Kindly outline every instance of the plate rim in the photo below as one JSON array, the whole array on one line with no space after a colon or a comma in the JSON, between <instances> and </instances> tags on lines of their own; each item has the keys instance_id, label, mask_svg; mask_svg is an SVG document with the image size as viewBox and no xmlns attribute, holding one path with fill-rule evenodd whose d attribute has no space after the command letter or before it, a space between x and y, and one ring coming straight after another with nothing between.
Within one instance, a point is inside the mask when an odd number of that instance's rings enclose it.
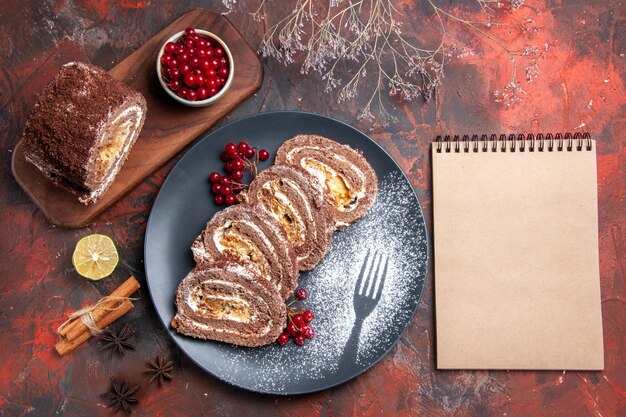
<instances>
[{"instance_id":1,"label":"plate rim","mask_svg":"<svg viewBox=\"0 0 626 417\"><path fill-rule=\"evenodd\" d=\"M432 258L430 237L428 227L425 220L423 209L414 187L409 178L397 161L379 144L368 135L356 128L346 123L331 117L310 112L294 110L280 110L276 111L262 112L249 115L233 120L214 130L210 130L202 134L189 149L184 152L176 163L167 174L158 191L149 213L144 236L144 248L143 252L144 264L144 273L149 295L155 312L169 338L184 355L203 371L219 381L248 392L266 395L273 395L283 397L291 395L301 395L314 393L337 387L361 375L378 363L396 346L407 330L421 304ZM426 251L426 260L423 272L424 280L418 295L415 307L402 327L398 337L378 358L355 374L323 387L311 390L301 390L285 392L277 392L261 389L253 389L219 377L198 362L184 349L173 335L168 323L167 324L157 308L148 276L146 258L147 260L147 240L153 215L154 209L158 202L161 195L161 191L169 179L170 175L197 146L212 135L228 128L232 125L243 122L249 119L272 116L287 113L302 116L326 119L332 123L336 123L355 131L365 137L389 158L396 166L411 188L412 193L423 222Z\"/></svg>"}]
</instances>

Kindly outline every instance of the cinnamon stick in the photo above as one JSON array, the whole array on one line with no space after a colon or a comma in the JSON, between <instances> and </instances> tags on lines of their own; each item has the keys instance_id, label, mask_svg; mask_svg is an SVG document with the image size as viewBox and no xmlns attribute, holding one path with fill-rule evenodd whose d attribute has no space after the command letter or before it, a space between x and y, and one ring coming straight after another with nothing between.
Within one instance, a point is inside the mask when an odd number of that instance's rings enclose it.
<instances>
[{"instance_id":1,"label":"cinnamon stick","mask_svg":"<svg viewBox=\"0 0 626 417\"><path fill-rule=\"evenodd\" d=\"M72 340L65 338L55 344L55 348L60 355L65 355L71 352L87 340L92 337L91 333L85 326L85 331L80 334L79 336ZM124 300L116 310L108 311L108 314L95 323L99 328L103 329L128 312L133 308L133 304L128 300Z\"/></svg>"},{"instance_id":2,"label":"cinnamon stick","mask_svg":"<svg viewBox=\"0 0 626 417\"><path fill-rule=\"evenodd\" d=\"M89 332L89 330L85 324L79 319L78 318L60 330L60 335L64 337L69 341L73 341L81 337L85 331ZM129 297L140 288L140 285L133 275L110 294L110 297ZM112 311L121 301L113 299L104 302L97 308L92 313L94 320L98 325L99 329L107 326L100 326L98 322L114 311Z\"/></svg>"}]
</instances>

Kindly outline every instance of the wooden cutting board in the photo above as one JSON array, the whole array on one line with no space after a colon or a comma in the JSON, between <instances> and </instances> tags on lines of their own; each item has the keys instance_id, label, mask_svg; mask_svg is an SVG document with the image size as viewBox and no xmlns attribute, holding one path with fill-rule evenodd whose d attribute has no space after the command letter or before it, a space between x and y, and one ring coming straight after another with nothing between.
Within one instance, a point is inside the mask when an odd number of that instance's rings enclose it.
<instances>
[{"instance_id":1,"label":"wooden cutting board","mask_svg":"<svg viewBox=\"0 0 626 417\"><path fill-rule=\"evenodd\" d=\"M263 67L256 53L229 20L213 10L197 9L186 13L156 35L108 72L113 76L142 93L147 100L148 110L144 127L125 163L111 187L97 204L86 206L79 203L76 196L56 186L42 175L40 171L24 159L21 140L14 149L12 160L12 173L19 184L52 223L73 228L84 226L130 191L233 109L262 86ZM191 108L176 102L163 91L156 74L156 60L160 48L169 37L188 27L201 28L214 33L224 40L232 52L235 70L233 82L228 92L215 104L202 108Z\"/></svg>"}]
</instances>

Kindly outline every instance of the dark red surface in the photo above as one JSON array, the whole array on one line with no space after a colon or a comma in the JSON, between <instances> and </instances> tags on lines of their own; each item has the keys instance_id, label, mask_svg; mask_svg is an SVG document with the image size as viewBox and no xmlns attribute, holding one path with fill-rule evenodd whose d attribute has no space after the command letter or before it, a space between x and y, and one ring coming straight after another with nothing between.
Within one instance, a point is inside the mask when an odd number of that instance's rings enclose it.
<instances>
[{"instance_id":1,"label":"dark red surface","mask_svg":"<svg viewBox=\"0 0 626 417\"><path fill-rule=\"evenodd\" d=\"M109 293L132 273L145 285L142 258L146 219L160 185L174 163L170 163L83 230L54 228L42 215L10 176L10 158L37 94L64 62L83 59L109 69L182 13L193 7L220 7L220 2L188 1L46 1L2 2L0 6L0 148L3 161L0 177L1 204L0 355L0 416L111 415L100 395L108 389L110 376L120 376L141 387L134 416L212 415L325 416L380 415L417 416L451 415L460 416L626 416L626 260L625 145L626 117L626 7L623 2L583 1L535 2L537 21L542 27L538 40L551 43L538 80L527 86L523 103L507 109L494 102L489 93L505 83L511 67L502 52L482 42L473 57L450 64L444 83L433 102L390 103L397 122L372 130L355 118L366 97L338 105L334 96L320 94L322 82L314 76L303 77L296 66L285 69L274 61L265 61L265 81L259 92L230 115L223 122L264 110L299 109L332 116L365 130L393 156L408 173L422 203L428 222L432 218L429 144L436 133L591 131L598 142L599 245L606 369L602 372L571 372L435 371L432 272L416 317L399 344L385 358L365 374L337 388L310 395L286 398L256 395L233 388L203 373L172 346L152 307L144 285L136 308L114 327L128 321L136 330L136 350L119 359L98 351L98 342L91 341L63 359L54 352L55 330L66 314ZM79 237L95 232L110 235L118 244L122 261L111 278L95 284L76 276L69 259ZM145 361L161 351L176 361L174 380L159 388L154 384L146 387ZM258 45L263 28L240 10L230 17L252 45ZM421 0L397 1L399 8L415 19L403 26L404 33L420 30ZM457 27L458 37L471 38L475 34Z\"/></svg>"}]
</instances>

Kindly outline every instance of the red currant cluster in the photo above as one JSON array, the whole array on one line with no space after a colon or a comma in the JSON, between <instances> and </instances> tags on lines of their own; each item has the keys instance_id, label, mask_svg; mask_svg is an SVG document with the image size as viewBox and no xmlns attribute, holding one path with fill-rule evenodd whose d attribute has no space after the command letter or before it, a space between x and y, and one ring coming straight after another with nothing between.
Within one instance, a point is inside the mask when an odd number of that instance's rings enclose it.
<instances>
[{"instance_id":1,"label":"red currant cluster","mask_svg":"<svg viewBox=\"0 0 626 417\"><path fill-rule=\"evenodd\" d=\"M309 294L305 288L299 288L296 293L296 299L291 302L287 305L287 313L288 315L287 324L283 332L277 337L277 343L282 346L286 344L292 336L295 342L299 347L305 344L306 339L312 339L314 336L314 330L310 323L314 318L313 312L302 307L291 307L297 300L305 300Z\"/></svg>"},{"instance_id":2,"label":"red currant cluster","mask_svg":"<svg viewBox=\"0 0 626 417\"><path fill-rule=\"evenodd\" d=\"M178 96L189 101L202 100L215 96L224 86L230 73L230 64L224 48L215 41L201 36L192 28L186 28L183 36L176 43L172 42L166 43L164 53L161 57L162 73L165 82L172 91L176 92Z\"/></svg>"},{"instance_id":3,"label":"red currant cluster","mask_svg":"<svg viewBox=\"0 0 626 417\"><path fill-rule=\"evenodd\" d=\"M252 179L256 176L258 169L258 161L266 161L270 155L268 151L264 149L257 151L246 142L242 141L237 145L230 143L226 144L224 151L220 154L220 158L224 163L224 168L227 174L222 176L219 172L213 172L209 175L209 179L212 184L212 189L215 204L220 205L225 204L229 206L237 202L236 193L245 189L246 185L242 180L246 171L248 171Z\"/></svg>"}]
</instances>

